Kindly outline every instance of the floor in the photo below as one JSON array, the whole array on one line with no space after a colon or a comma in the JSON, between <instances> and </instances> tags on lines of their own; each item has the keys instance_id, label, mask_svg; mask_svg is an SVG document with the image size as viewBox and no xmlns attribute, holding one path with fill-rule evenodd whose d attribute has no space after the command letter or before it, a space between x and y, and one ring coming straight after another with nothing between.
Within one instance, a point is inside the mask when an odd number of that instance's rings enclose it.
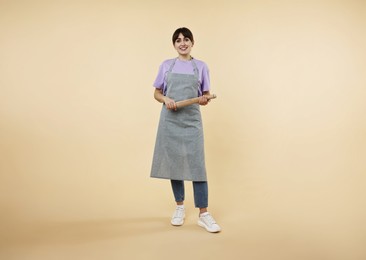
<instances>
[{"instance_id":1,"label":"floor","mask_svg":"<svg viewBox=\"0 0 366 260\"><path fill-rule=\"evenodd\" d=\"M152 207L126 207L127 210L113 216L106 212L103 218L89 217L40 221L25 221L7 220L8 226L1 226L0 245L0 259L9 260L39 260L72 259L83 260L108 259L218 259L285 260L289 259L304 260L363 260L366 256L364 231L359 224L364 222L346 210L342 212L333 207L315 203L311 205L290 203L295 199L282 197L282 201L276 201L280 196L273 197L265 195L236 204L232 203L227 206L233 194L222 195L221 200L216 196L211 196L216 202L211 209L211 213L222 227L222 232L215 234L209 233L197 225L197 210L193 208L191 192L186 201L187 214L185 224L180 227L171 226L169 220L175 205L162 200L156 201ZM337 210L339 214L334 214L333 210ZM153 200L149 200L150 206Z\"/></svg>"}]
</instances>

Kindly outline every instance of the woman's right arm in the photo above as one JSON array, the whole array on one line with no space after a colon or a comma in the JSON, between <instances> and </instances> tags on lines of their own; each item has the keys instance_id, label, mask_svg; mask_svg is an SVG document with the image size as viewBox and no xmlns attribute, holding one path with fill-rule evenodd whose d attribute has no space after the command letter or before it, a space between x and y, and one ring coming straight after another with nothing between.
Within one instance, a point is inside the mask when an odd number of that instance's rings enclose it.
<instances>
[{"instance_id":1,"label":"woman's right arm","mask_svg":"<svg viewBox=\"0 0 366 260\"><path fill-rule=\"evenodd\" d=\"M176 104L174 100L169 98L169 97L163 95L163 91L160 89L156 88L154 92L154 97L158 102L163 103L164 103L167 109L171 110L175 110L177 109Z\"/></svg>"}]
</instances>

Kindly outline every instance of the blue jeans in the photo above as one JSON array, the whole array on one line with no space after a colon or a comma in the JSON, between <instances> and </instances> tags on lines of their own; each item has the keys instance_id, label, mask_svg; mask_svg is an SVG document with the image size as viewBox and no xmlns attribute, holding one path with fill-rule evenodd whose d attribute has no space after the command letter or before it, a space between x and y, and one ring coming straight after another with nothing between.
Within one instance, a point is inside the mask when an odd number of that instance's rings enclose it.
<instances>
[{"instance_id":1,"label":"blue jeans","mask_svg":"<svg viewBox=\"0 0 366 260\"><path fill-rule=\"evenodd\" d=\"M207 208L208 206L208 186L206 181L201 182L197 182L193 181L194 199L195 207L198 208ZM183 202L185 197L185 194L184 181L178 180L171 180L171 184L176 202Z\"/></svg>"}]
</instances>

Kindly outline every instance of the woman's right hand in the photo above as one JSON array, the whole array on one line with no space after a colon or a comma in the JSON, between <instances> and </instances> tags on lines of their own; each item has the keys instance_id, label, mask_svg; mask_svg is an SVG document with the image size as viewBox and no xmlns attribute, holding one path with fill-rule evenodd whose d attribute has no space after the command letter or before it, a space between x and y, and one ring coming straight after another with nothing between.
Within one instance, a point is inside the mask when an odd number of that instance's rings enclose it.
<instances>
[{"instance_id":1,"label":"woman's right hand","mask_svg":"<svg viewBox=\"0 0 366 260\"><path fill-rule=\"evenodd\" d=\"M174 100L169 98L169 97L163 95L163 91L160 89L155 89L154 92L154 97L158 102L163 103L164 103L167 109L170 110L177 110L177 108L176 104Z\"/></svg>"},{"instance_id":2,"label":"woman's right hand","mask_svg":"<svg viewBox=\"0 0 366 260\"><path fill-rule=\"evenodd\" d=\"M177 108L176 104L174 100L169 98L170 97L164 96L163 101L164 99L164 103L167 109L170 110L177 110Z\"/></svg>"}]
</instances>

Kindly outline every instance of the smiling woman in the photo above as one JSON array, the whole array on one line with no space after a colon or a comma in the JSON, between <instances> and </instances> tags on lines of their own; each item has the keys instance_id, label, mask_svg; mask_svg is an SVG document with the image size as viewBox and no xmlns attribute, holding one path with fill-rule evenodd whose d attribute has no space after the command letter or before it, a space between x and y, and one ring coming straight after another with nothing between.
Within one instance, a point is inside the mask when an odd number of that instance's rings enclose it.
<instances>
[{"instance_id":1,"label":"smiling woman","mask_svg":"<svg viewBox=\"0 0 366 260\"><path fill-rule=\"evenodd\" d=\"M365 240L366 236L366 134L366 29L366 1L288 1L216 1L200 0L176 1L92 0L56 1L24 0L8 1L2 0L0 7L0 259L52 260L57 259L97 260L104 259L173 259L338 260L366 260ZM152 98L155 86L177 104L180 100L169 91L169 80L175 73L190 78L194 73L193 61L198 71L199 91L217 93L220 99L201 108L204 132L205 159L209 192L209 211L224 231L216 236L197 225L198 209L194 208L194 199L191 181L185 181L185 221L183 226L171 227L170 218L176 206L169 180L149 178L159 113L180 116L184 110L165 110L166 106ZM176 50L172 35L183 21L195 36L190 39L184 31L177 33L192 41L190 61ZM180 134L174 131L172 136L186 145L186 152L198 154L186 141L192 127L187 127L187 133ZM182 146L167 144L165 149L169 155ZM166 128L170 130L172 122L166 118ZM171 168L182 174L184 168ZM181 157L180 161L195 162ZM189 120L196 116L185 114ZM203 93L192 93L199 98ZM169 69L175 59L171 74Z\"/></svg>"},{"instance_id":2,"label":"smiling woman","mask_svg":"<svg viewBox=\"0 0 366 260\"><path fill-rule=\"evenodd\" d=\"M158 130L151 172L151 177L157 178L170 179L177 206L170 223L175 226L179 226L183 225L185 216L184 199L184 181L193 181L195 207L199 209L199 215L198 224L210 232L219 232L221 229L207 210L208 204L208 189L205 165L203 131L200 109L200 105L207 105L209 100L210 86L208 68L204 62L192 58L190 54L194 44L193 33L188 29L183 27L176 30L173 35L172 39L174 47L178 53L178 57L164 61L160 67L158 75L154 83L155 90L154 97L158 102L163 103ZM193 98L199 97L199 104L195 104L177 109L177 101Z\"/></svg>"}]
</instances>

